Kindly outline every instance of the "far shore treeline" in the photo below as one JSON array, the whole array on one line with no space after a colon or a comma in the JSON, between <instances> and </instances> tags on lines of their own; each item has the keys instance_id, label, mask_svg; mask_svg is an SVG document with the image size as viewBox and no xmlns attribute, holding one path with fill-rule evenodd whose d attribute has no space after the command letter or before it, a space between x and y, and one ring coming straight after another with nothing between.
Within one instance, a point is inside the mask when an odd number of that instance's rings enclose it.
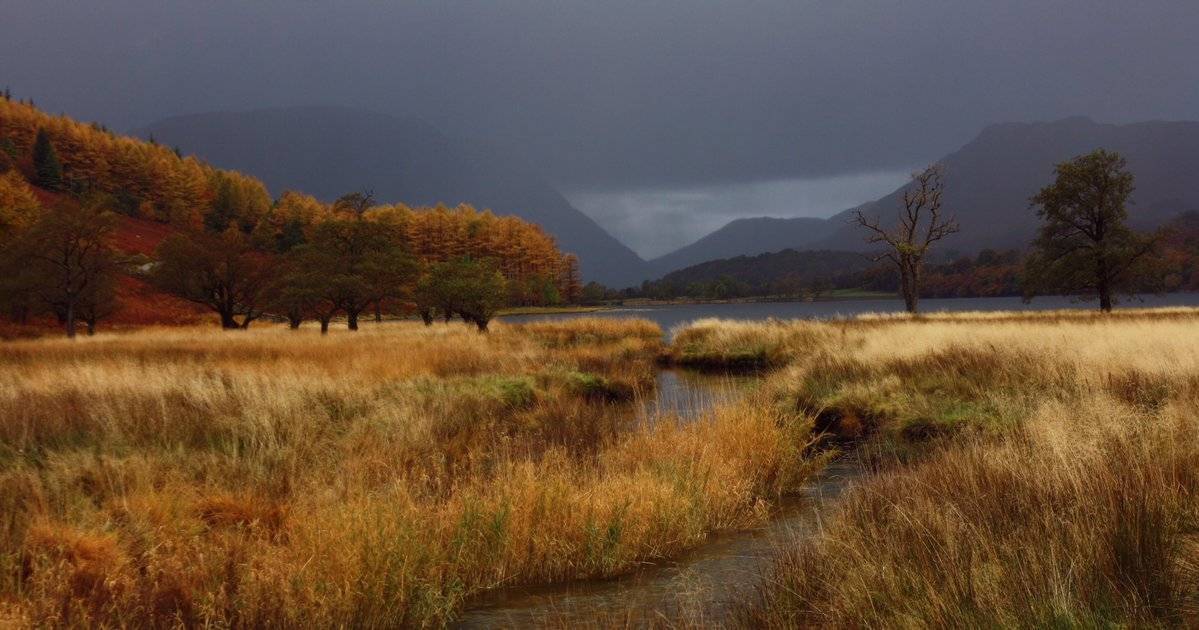
<instances>
[{"instance_id":1,"label":"far shore treeline","mask_svg":"<svg viewBox=\"0 0 1199 630\"><path fill-rule=\"evenodd\" d=\"M258 179L233 171L218 169L173 148L116 134L104 127L46 113L5 93L0 100L0 300L7 320L22 326L50 316L72 337L80 324L92 333L99 322L127 310L188 311L185 301L217 314L224 328L244 328L264 316L285 319L297 328L304 320L317 320L325 331L334 317L343 316L354 330L361 315L418 314L426 321L457 316L485 331L496 310L505 306L542 306L577 301L581 293L577 257L559 251L552 237L536 225L514 217L497 215L468 206L421 208L376 203L369 191L351 192L331 204L292 190L273 199Z\"/></svg>"}]
</instances>

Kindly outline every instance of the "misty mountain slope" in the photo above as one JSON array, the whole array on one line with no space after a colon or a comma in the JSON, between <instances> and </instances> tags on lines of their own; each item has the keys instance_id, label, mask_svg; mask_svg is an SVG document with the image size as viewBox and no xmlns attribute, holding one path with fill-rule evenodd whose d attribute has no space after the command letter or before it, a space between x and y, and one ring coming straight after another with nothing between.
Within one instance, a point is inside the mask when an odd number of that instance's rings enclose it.
<instances>
[{"instance_id":1,"label":"misty mountain slope","mask_svg":"<svg viewBox=\"0 0 1199 630\"><path fill-rule=\"evenodd\" d=\"M287 189L301 190L328 201L348 192L371 189L379 202L403 202L410 205L456 204L464 202L502 214L512 214L537 223L555 236L562 250L579 255L583 277L617 287L634 284L649 275L646 263L527 168L487 150L452 140L421 121L354 109L334 107L305 107L188 115L164 119L136 132L182 149L219 166L238 170L260 177L276 195Z\"/></svg>"},{"instance_id":2,"label":"misty mountain slope","mask_svg":"<svg viewBox=\"0 0 1199 630\"><path fill-rule=\"evenodd\" d=\"M1132 225L1150 230L1182 212L1199 209L1199 122L1147 122L1122 125L1100 124L1081 116L1043 123L1008 123L989 126L962 148L940 160L945 166L945 209L959 220L961 232L946 239L940 247L970 254L984 248L1024 248L1035 235L1039 220L1027 200L1052 180L1054 164L1101 147L1122 153L1137 181L1129 212ZM715 259L795 248L866 251L863 229L852 224L853 208L825 220L801 218L785 220L769 218L738 219L686 247L651 261L655 273L665 273L697 262L697 256ZM902 204L903 186L883 198L858 206L867 214L893 220Z\"/></svg>"},{"instance_id":3,"label":"misty mountain slope","mask_svg":"<svg viewBox=\"0 0 1199 630\"><path fill-rule=\"evenodd\" d=\"M735 220L691 244L649 261L655 277L709 260L730 258L742 255L779 251L786 249L801 249L826 237L832 232L832 225L825 219L800 217L784 219L776 218L755 218Z\"/></svg>"}]
</instances>

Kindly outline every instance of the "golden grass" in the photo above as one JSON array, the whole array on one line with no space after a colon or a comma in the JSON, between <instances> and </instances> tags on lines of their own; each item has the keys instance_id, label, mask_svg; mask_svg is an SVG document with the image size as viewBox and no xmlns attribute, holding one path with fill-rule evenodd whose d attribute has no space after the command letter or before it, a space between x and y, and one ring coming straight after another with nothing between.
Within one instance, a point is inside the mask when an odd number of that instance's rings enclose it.
<instances>
[{"instance_id":1,"label":"golden grass","mask_svg":"<svg viewBox=\"0 0 1199 630\"><path fill-rule=\"evenodd\" d=\"M764 404L725 408L696 423L639 425L629 405L591 394L596 389L637 392L653 388L652 365L660 351L660 330L647 322L586 319L567 322L496 326L491 335L479 335L463 326L387 324L327 335L269 327L232 333L206 329L167 329L83 339L22 341L0 345L0 623L30 626L206 625L387 627L445 623L471 594L497 586L611 575L695 545L715 530L752 525L767 517L772 499L801 483L814 465L801 455L811 428L805 417Z\"/></svg>"},{"instance_id":2,"label":"golden grass","mask_svg":"<svg viewBox=\"0 0 1199 630\"><path fill-rule=\"evenodd\" d=\"M819 427L848 439L871 436L866 449L886 465L844 498L818 535L783 553L758 602L747 603L743 621L752 627L1007 627L1190 626L1199 621L1199 537L1199 310L1165 309L1098 314L1074 312L939 315L916 318L879 316L829 322L702 324L696 333L680 332L692 355L716 362L750 348L766 348L787 366L770 376L764 393L785 409L815 413Z\"/></svg>"}]
</instances>

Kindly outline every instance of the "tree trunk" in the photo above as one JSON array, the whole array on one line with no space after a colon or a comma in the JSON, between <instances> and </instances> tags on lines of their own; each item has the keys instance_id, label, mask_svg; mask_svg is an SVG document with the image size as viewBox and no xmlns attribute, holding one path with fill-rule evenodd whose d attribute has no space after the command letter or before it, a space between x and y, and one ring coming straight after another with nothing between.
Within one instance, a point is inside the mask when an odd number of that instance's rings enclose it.
<instances>
[{"instance_id":1,"label":"tree trunk","mask_svg":"<svg viewBox=\"0 0 1199 630\"><path fill-rule=\"evenodd\" d=\"M347 321L348 329L352 331L358 331L358 321L359 311L355 309L347 309Z\"/></svg>"},{"instance_id":2,"label":"tree trunk","mask_svg":"<svg viewBox=\"0 0 1199 630\"><path fill-rule=\"evenodd\" d=\"M66 336L73 339L76 335L76 321L74 304L68 303L66 307L65 316Z\"/></svg>"},{"instance_id":3,"label":"tree trunk","mask_svg":"<svg viewBox=\"0 0 1199 630\"><path fill-rule=\"evenodd\" d=\"M421 319L426 326L430 326L433 322L433 318L432 313L430 309L420 309L419 314Z\"/></svg>"},{"instance_id":4,"label":"tree trunk","mask_svg":"<svg viewBox=\"0 0 1199 630\"><path fill-rule=\"evenodd\" d=\"M289 329L294 330L299 329L302 323L302 318L293 316L288 318L289 324Z\"/></svg>"},{"instance_id":5,"label":"tree trunk","mask_svg":"<svg viewBox=\"0 0 1199 630\"><path fill-rule=\"evenodd\" d=\"M474 321L477 327L479 333L487 333L489 332L488 328L489 320L481 318L475 318Z\"/></svg>"},{"instance_id":6,"label":"tree trunk","mask_svg":"<svg viewBox=\"0 0 1199 630\"><path fill-rule=\"evenodd\" d=\"M224 310L220 311L221 325L224 330L231 330L238 329L239 326L232 312Z\"/></svg>"},{"instance_id":7,"label":"tree trunk","mask_svg":"<svg viewBox=\"0 0 1199 630\"><path fill-rule=\"evenodd\" d=\"M1101 252L1096 264L1097 270L1096 287L1099 299L1101 311L1106 313L1111 312L1113 305L1112 292L1108 277L1106 261Z\"/></svg>"},{"instance_id":8,"label":"tree trunk","mask_svg":"<svg viewBox=\"0 0 1199 630\"><path fill-rule=\"evenodd\" d=\"M86 334L89 336L94 336L96 329L97 319L93 317L89 317L85 319L86 325Z\"/></svg>"},{"instance_id":9,"label":"tree trunk","mask_svg":"<svg viewBox=\"0 0 1199 630\"><path fill-rule=\"evenodd\" d=\"M326 335L329 331L329 327L330 317L320 317L320 331L322 335Z\"/></svg>"},{"instance_id":10,"label":"tree trunk","mask_svg":"<svg viewBox=\"0 0 1199 630\"><path fill-rule=\"evenodd\" d=\"M382 313L381 300L376 300L374 306L374 319L376 323L382 323Z\"/></svg>"},{"instance_id":11,"label":"tree trunk","mask_svg":"<svg viewBox=\"0 0 1199 630\"><path fill-rule=\"evenodd\" d=\"M444 323L449 324L452 319L454 314L452 310L446 309L443 313Z\"/></svg>"},{"instance_id":12,"label":"tree trunk","mask_svg":"<svg viewBox=\"0 0 1199 630\"><path fill-rule=\"evenodd\" d=\"M909 260L902 260L900 266L901 294L905 304L905 308L908 313L914 314L918 313L919 279L918 268L914 263Z\"/></svg>"}]
</instances>

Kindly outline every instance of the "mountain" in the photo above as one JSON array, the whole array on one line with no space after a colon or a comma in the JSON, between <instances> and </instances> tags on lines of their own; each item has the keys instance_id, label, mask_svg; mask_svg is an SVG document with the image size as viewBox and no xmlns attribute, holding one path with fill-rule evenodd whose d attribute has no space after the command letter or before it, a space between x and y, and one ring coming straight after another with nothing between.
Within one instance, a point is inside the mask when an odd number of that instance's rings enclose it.
<instances>
[{"instance_id":1,"label":"mountain","mask_svg":"<svg viewBox=\"0 0 1199 630\"><path fill-rule=\"evenodd\" d=\"M825 289L856 287L862 283L862 274L879 265L860 253L822 250L816 251L785 249L781 251L749 256L745 255L706 261L671 272L659 279L642 285L641 292L646 297L665 299L681 297L704 298L724 298L770 296L794 296Z\"/></svg>"},{"instance_id":2,"label":"mountain","mask_svg":"<svg viewBox=\"0 0 1199 630\"><path fill-rule=\"evenodd\" d=\"M579 255L583 277L616 287L633 285L649 275L647 263L566 200L555 189L517 161L474 144L454 141L423 121L340 107L304 107L207 113L166 118L140 130L137 134L194 154L218 166L235 169L261 178L275 194L290 189L301 190L328 201L352 191L372 189L378 201L422 205L467 203L502 214L512 214L541 225L558 240L561 250Z\"/></svg>"},{"instance_id":3,"label":"mountain","mask_svg":"<svg viewBox=\"0 0 1199 630\"><path fill-rule=\"evenodd\" d=\"M830 235L835 226L825 219L800 217L787 219L775 218L755 218L735 220L689 245L649 261L650 266L656 276L687 267L709 260L729 258L741 255L777 251L790 248L801 249Z\"/></svg>"},{"instance_id":4,"label":"mountain","mask_svg":"<svg viewBox=\"0 0 1199 630\"><path fill-rule=\"evenodd\" d=\"M1027 200L1052 180L1054 164L1101 147L1121 153L1137 180L1129 211L1131 224L1142 229L1155 228L1179 213L1199 209L1199 122L1147 122L1119 125L1097 123L1085 117L1073 117L1052 122L999 124L988 127L962 148L940 160L945 166L944 208L957 218L962 230L941 243L941 249L973 253L985 248L998 249L1023 248L1034 237L1039 221ZM904 186L881 199L836 214L816 227L810 219L740 218L691 245L650 262L659 273L670 271L676 259L690 261L705 251L717 252L708 258L773 251L787 248L865 251L862 229L850 223L855 210L886 218L894 217L900 207Z\"/></svg>"}]
</instances>

